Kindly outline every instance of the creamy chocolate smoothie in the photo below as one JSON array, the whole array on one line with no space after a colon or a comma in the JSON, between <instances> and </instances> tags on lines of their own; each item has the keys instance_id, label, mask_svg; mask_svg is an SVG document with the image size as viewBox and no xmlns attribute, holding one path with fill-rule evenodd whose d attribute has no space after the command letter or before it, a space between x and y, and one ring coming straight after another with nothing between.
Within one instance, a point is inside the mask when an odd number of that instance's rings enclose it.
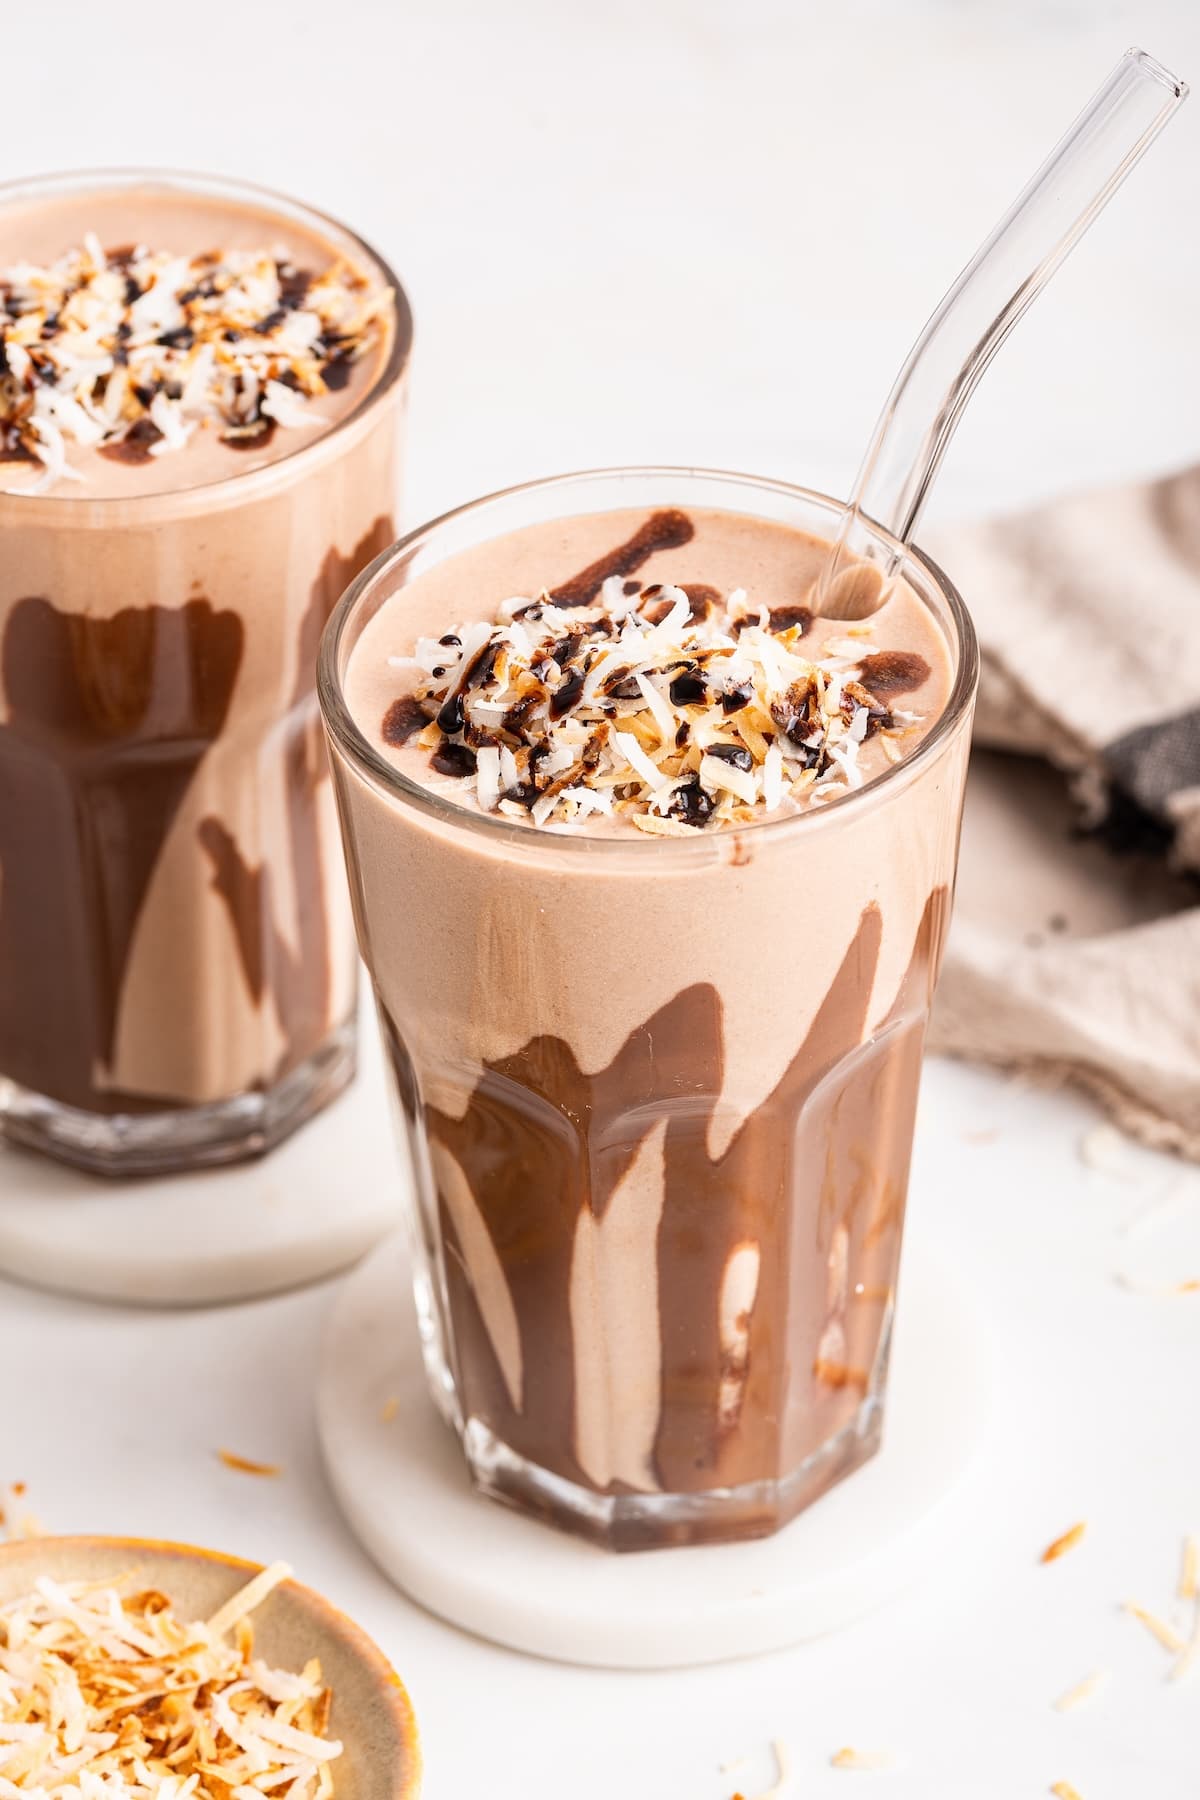
<instances>
[{"instance_id":1,"label":"creamy chocolate smoothie","mask_svg":"<svg viewBox=\"0 0 1200 1800\"><path fill-rule=\"evenodd\" d=\"M406 302L387 266L336 222L240 184L125 173L49 180L0 190L0 1125L12 1138L109 1173L224 1161L269 1147L342 1087L353 1071L354 950L313 678L320 632L342 589L394 536L399 421L411 328Z\"/></svg>"},{"instance_id":2,"label":"creamy chocolate smoothie","mask_svg":"<svg viewBox=\"0 0 1200 1800\"><path fill-rule=\"evenodd\" d=\"M345 601L323 647L322 686L361 945L373 978L420 1198L417 1286L434 1386L482 1488L616 1547L732 1539L772 1531L871 1454L879 1442L923 1035L949 911L976 662L966 613L938 573L915 556L881 612L857 626L812 617L807 601L839 513L832 503L766 482L663 471L566 479L481 503L415 536Z\"/></svg>"}]
</instances>

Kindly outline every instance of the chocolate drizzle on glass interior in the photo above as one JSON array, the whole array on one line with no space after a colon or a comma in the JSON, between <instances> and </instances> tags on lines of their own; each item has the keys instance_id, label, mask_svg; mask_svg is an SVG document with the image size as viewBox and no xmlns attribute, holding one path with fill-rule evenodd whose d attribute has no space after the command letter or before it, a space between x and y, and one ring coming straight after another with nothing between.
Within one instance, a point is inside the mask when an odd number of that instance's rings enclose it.
<instances>
[{"instance_id":1,"label":"chocolate drizzle on glass interior","mask_svg":"<svg viewBox=\"0 0 1200 1800\"><path fill-rule=\"evenodd\" d=\"M969 620L950 584L916 552L868 635L804 613L805 599L841 513L835 502L776 483L695 471L635 470L566 477L479 501L405 539L350 590L325 636L319 675L360 940L377 998L413 1177L415 1285L431 1387L482 1490L614 1548L713 1541L770 1533L870 1456L880 1441L922 1042L949 911L977 661Z\"/></svg>"},{"instance_id":2,"label":"chocolate drizzle on glass interior","mask_svg":"<svg viewBox=\"0 0 1200 1800\"><path fill-rule=\"evenodd\" d=\"M862 785L861 750L876 736L888 763L898 761L922 716L896 705L897 697L926 683L931 667L919 652L876 649L870 621L825 641L817 661L804 655L812 614L801 604L773 608L739 586L725 597L708 584L641 583L612 572L600 580L503 603L498 623L459 624L437 638L418 639L411 662L417 684L384 714L383 737L394 746L415 738L435 773L456 779L483 810L562 829L579 828L592 818L623 820L647 833L664 836L751 822L757 814L796 810ZM681 512L661 512L642 526L638 541L666 549L690 541L694 527ZM609 560L625 567L631 558L625 544Z\"/></svg>"},{"instance_id":3,"label":"chocolate drizzle on glass interior","mask_svg":"<svg viewBox=\"0 0 1200 1800\"><path fill-rule=\"evenodd\" d=\"M115 1175L233 1160L268 1149L342 1089L353 1073L356 958L313 678L320 633L343 587L391 540L411 318L389 267L345 227L292 201L232 181L129 171L49 178L0 189L0 917L0 1130L22 1143Z\"/></svg>"}]
</instances>

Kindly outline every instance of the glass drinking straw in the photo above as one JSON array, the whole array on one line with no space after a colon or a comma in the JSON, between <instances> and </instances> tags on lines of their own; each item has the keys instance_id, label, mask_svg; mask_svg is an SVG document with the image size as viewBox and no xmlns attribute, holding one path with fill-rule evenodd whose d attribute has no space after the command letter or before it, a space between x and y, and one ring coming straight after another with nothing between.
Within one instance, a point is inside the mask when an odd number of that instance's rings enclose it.
<instances>
[{"instance_id":1,"label":"glass drinking straw","mask_svg":"<svg viewBox=\"0 0 1200 1800\"><path fill-rule=\"evenodd\" d=\"M814 611L847 620L866 617L883 603L902 556L871 545L862 524L864 516L885 527L901 546L908 544L962 412L999 347L1187 95L1187 86L1146 53L1134 47L1126 53L944 297L923 330L896 379L860 467L842 526L813 588Z\"/></svg>"}]
</instances>

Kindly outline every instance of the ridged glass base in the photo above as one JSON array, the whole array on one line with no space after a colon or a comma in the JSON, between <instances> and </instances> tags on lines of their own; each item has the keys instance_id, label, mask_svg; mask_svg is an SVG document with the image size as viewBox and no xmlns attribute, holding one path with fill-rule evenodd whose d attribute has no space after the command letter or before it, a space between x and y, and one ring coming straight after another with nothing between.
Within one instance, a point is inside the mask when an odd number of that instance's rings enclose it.
<instances>
[{"instance_id":1,"label":"ridged glass base","mask_svg":"<svg viewBox=\"0 0 1200 1800\"><path fill-rule=\"evenodd\" d=\"M874 1456L882 1440L883 1399L869 1396L842 1430L783 1478L697 1494L631 1493L601 1494L552 1474L513 1452L476 1418L466 1421L462 1441L475 1488L491 1497L615 1552L740 1541L767 1536L780 1529L828 1490Z\"/></svg>"},{"instance_id":2,"label":"ridged glass base","mask_svg":"<svg viewBox=\"0 0 1200 1800\"><path fill-rule=\"evenodd\" d=\"M339 1095L353 1078L356 1068L356 1024L351 1018L327 1038L317 1051L270 1089L244 1092L220 1102L153 1112L100 1115L67 1106L0 1078L0 1132L14 1143L100 1175L116 1178L180 1172L238 1162L266 1154Z\"/></svg>"}]
</instances>

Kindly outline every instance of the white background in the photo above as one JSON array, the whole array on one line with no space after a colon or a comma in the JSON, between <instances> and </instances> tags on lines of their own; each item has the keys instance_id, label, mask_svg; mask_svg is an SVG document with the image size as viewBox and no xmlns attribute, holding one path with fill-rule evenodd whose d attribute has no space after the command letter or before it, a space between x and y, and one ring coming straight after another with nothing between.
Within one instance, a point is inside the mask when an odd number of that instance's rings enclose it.
<instances>
[{"instance_id":1,"label":"white background","mask_svg":"<svg viewBox=\"0 0 1200 1800\"><path fill-rule=\"evenodd\" d=\"M411 520L507 481L605 461L662 460L742 467L844 491L889 380L929 308L1109 65L1132 40L1200 82L1200 10L1193 0L905 0L656 0L281 4L7 3L0 12L5 173L105 162L205 167L285 187L344 216L387 252L412 292L417 319L408 510ZM556 1668L488 1648L423 1616L383 1584L341 1526L316 1459L311 1381L329 1289L219 1312L164 1317L87 1307L0 1285L0 1478L21 1477L49 1526L189 1538L264 1559L281 1555L375 1632L411 1686L426 1736L429 1795L510 1800L714 1800L770 1782L769 1739L788 1742L796 1796L879 1790L900 1800L1036 1795L1069 1778L1086 1800L1191 1800L1200 1790L1200 1687L1166 1688L1164 1655L1117 1607L1127 1597L1169 1611L1181 1534L1200 1529L1200 1436L1195 1405L1200 1296L1153 1300L1120 1290L1114 1269L1167 1280L1200 1275L1200 1175L1127 1151L1109 1171L1085 1168L1077 1146L1095 1119L1082 1104L935 1064L926 1083L914 1192L918 1225L941 1238L994 1332L1003 1380L979 1514L947 1546L939 1579L841 1638L737 1667L634 1677ZM1192 101L1004 352L956 442L934 509L947 517L1176 464L1200 449L1200 101ZM839 1744L903 1752L898 1773L850 1776L827 1767ZM1057 1715L1051 1699L1097 1666L1114 1670L1109 1691L1086 1712ZM218 1444L285 1466L273 1484L231 1474L214 1460ZM1049 1570L1036 1564L1042 1545L1079 1517L1090 1521L1084 1546ZM1172 1189L1163 1220L1124 1236L1121 1227ZM747 1752L758 1758L733 1781L718 1765Z\"/></svg>"}]
</instances>

